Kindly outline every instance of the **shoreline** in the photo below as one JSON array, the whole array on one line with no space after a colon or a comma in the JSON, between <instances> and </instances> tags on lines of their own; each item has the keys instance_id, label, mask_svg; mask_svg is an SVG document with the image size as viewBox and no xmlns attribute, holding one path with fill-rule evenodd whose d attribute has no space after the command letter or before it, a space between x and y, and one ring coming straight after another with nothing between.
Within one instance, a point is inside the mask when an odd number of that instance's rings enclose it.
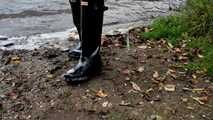
<instances>
[{"instance_id":1,"label":"shoreline","mask_svg":"<svg viewBox=\"0 0 213 120\"><path fill-rule=\"evenodd\" d=\"M71 47L75 44L75 41L71 41L67 40L71 37L72 38L76 38L76 36L79 36L74 32L76 32L76 28L71 28L73 29L64 30L66 31L48 33L38 34L29 36L15 37L8 38L7 40L1 41L0 42L0 49L3 50L32 50L42 48L54 48L58 49L65 50ZM108 26L104 26L102 35L111 35L124 34L128 32L130 30L137 27L146 26L151 23L150 20L146 20L148 21L141 21L123 24L114 25Z\"/></svg>"}]
</instances>

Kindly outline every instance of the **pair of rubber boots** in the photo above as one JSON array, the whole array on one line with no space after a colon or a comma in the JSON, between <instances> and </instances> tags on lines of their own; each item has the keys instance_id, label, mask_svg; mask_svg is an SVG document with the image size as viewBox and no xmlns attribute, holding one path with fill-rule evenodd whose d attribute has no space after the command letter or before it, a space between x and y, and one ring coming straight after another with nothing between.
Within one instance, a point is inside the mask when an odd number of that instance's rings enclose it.
<instances>
[{"instance_id":1,"label":"pair of rubber boots","mask_svg":"<svg viewBox=\"0 0 213 120\"><path fill-rule=\"evenodd\" d=\"M92 77L100 73L102 65L101 58L99 53L100 49L101 39L103 20L103 15L106 8L104 5L104 0L89 0L88 2L83 0L81 3L80 1L74 2L70 1L71 7L72 9L73 21L76 27L80 37L80 41L76 48L72 50L69 51L69 57L74 58L78 58L79 60L78 64L64 75L65 81L71 84L76 84L84 82L88 80Z\"/></svg>"}]
</instances>

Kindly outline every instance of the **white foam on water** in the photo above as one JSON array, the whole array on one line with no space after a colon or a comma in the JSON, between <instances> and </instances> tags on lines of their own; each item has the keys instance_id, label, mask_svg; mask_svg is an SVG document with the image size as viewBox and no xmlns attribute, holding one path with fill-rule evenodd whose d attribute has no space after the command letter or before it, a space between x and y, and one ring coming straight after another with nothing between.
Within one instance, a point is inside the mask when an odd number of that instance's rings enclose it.
<instances>
[{"instance_id":1,"label":"white foam on water","mask_svg":"<svg viewBox=\"0 0 213 120\"><path fill-rule=\"evenodd\" d=\"M76 30L74 27L73 29L69 29L65 31L49 33L39 34L30 36L14 37L8 38L8 40L4 41L0 41L0 49L6 50L21 49L31 50L35 49L39 49L40 47L59 48L64 49L69 46L73 44L67 40L69 36L70 33L76 31ZM3 47L7 44L10 44L8 43L13 43L15 44L8 47Z\"/></svg>"},{"instance_id":2,"label":"white foam on water","mask_svg":"<svg viewBox=\"0 0 213 120\"><path fill-rule=\"evenodd\" d=\"M62 50L65 50L69 48L75 44L75 41L69 41L68 38L70 37L77 38L76 34L70 34L76 32L76 28L72 28L64 31L59 32L47 33L34 35L30 36L14 37L8 38L8 40L4 41L0 41L0 49L5 50L12 50L16 49L25 50L31 50L38 49L42 47L51 48L58 48ZM103 34L105 35L109 35L124 34L128 32L128 30L139 26L145 25L149 22L142 21L138 21L140 22L136 22L123 24L107 26L106 25L103 29ZM7 47L4 47L4 45L9 44L11 43L13 43L15 44Z\"/></svg>"}]
</instances>

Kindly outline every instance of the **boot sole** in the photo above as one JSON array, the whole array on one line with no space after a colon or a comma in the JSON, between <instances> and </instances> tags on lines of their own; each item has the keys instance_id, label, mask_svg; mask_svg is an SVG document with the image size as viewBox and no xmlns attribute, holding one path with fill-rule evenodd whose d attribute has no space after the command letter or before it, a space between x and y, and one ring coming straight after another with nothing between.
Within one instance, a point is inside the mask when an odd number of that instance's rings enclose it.
<instances>
[{"instance_id":1,"label":"boot sole","mask_svg":"<svg viewBox=\"0 0 213 120\"><path fill-rule=\"evenodd\" d=\"M101 74L101 72L103 71L99 70L98 71L90 75L90 76L76 77L75 78L70 76L71 75L64 75L64 78L65 82L71 85L74 85L83 83L87 82L96 76L102 75Z\"/></svg>"}]
</instances>

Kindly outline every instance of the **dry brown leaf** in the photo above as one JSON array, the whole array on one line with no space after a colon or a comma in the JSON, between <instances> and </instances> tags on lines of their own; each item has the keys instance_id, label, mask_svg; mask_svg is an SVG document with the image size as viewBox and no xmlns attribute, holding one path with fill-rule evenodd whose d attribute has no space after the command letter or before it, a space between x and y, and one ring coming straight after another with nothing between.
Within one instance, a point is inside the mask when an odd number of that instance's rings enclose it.
<instances>
[{"instance_id":1,"label":"dry brown leaf","mask_svg":"<svg viewBox=\"0 0 213 120\"><path fill-rule=\"evenodd\" d=\"M102 103L102 107L105 107L103 108L107 107L111 107L112 105L113 104L107 101L106 101Z\"/></svg>"},{"instance_id":2,"label":"dry brown leaf","mask_svg":"<svg viewBox=\"0 0 213 120\"><path fill-rule=\"evenodd\" d=\"M153 78L158 78L159 76L159 74L156 70L153 75Z\"/></svg>"},{"instance_id":3,"label":"dry brown leaf","mask_svg":"<svg viewBox=\"0 0 213 120\"><path fill-rule=\"evenodd\" d=\"M185 107L190 110L194 110L194 107L189 106Z\"/></svg>"},{"instance_id":4,"label":"dry brown leaf","mask_svg":"<svg viewBox=\"0 0 213 120\"><path fill-rule=\"evenodd\" d=\"M184 87L183 90L186 91L196 92L205 91L205 89L203 88L196 88L192 89Z\"/></svg>"},{"instance_id":5,"label":"dry brown leaf","mask_svg":"<svg viewBox=\"0 0 213 120\"><path fill-rule=\"evenodd\" d=\"M204 56L200 54L196 55L200 58L204 58Z\"/></svg>"},{"instance_id":6,"label":"dry brown leaf","mask_svg":"<svg viewBox=\"0 0 213 120\"><path fill-rule=\"evenodd\" d=\"M141 88L134 82L130 82L132 85L133 89L137 91L141 91Z\"/></svg>"},{"instance_id":7,"label":"dry brown leaf","mask_svg":"<svg viewBox=\"0 0 213 120\"><path fill-rule=\"evenodd\" d=\"M186 98L182 98L180 99L184 102L188 102L188 99Z\"/></svg>"},{"instance_id":8,"label":"dry brown leaf","mask_svg":"<svg viewBox=\"0 0 213 120\"><path fill-rule=\"evenodd\" d=\"M52 74L47 74L47 78L51 78L49 79L53 78L53 75Z\"/></svg>"},{"instance_id":9,"label":"dry brown leaf","mask_svg":"<svg viewBox=\"0 0 213 120\"><path fill-rule=\"evenodd\" d=\"M131 104L131 103L123 101L120 101L122 102L118 105L123 106L130 106Z\"/></svg>"},{"instance_id":10,"label":"dry brown leaf","mask_svg":"<svg viewBox=\"0 0 213 120\"><path fill-rule=\"evenodd\" d=\"M175 52L177 53L181 53L182 52L180 48L175 48Z\"/></svg>"},{"instance_id":11,"label":"dry brown leaf","mask_svg":"<svg viewBox=\"0 0 213 120\"><path fill-rule=\"evenodd\" d=\"M168 85L164 85L164 87L165 91L174 92L175 90L175 88L176 86L172 84L166 84Z\"/></svg>"},{"instance_id":12,"label":"dry brown leaf","mask_svg":"<svg viewBox=\"0 0 213 120\"><path fill-rule=\"evenodd\" d=\"M192 89L192 91L205 91L205 89L203 88L196 88Z\"/></svg>"},{"instance_id":13,"label":"dry brown leaf","mask_svg":"<svg viewBox=\"0 0 213 120\"><path fill-rule=\"evenodd\" d=\"M140 45L142 46L137 46L137 48L142 49L147 49L147 46L145 45Z\"/></svg>"},{"instance_id":14,"label":"dry brown leaf","mask_svg":"<svg viewBox=\"0 0 213 120\"><path fill-rule=\"evenodd\" d=\"M115 43L114 46L116 47L120 47L123 46L119 43Z\"/></svg>"},{"instance_id":15,"label":"dry brown leaf","mask_svg":"<svg viewBox=\"0 0 213 120\"><path fill-rule=\"evenodd\" d=\"M174 46L170 43L169 42L167 43L170 48L174 48Z\"/></svg>"},{"instance_id":16,"label":"dry brown leaf","mask_svg":"<svg viewBox=\"0 0 213 120\"><path fill-rule=\"evenodd\" d=\"M175 70L169 69L166 74L169 75L175 79L177 78L177 75L175 73L177 72Z\"/></svg>"},{"instance_id":17,"label":"dry brown leaf","mask_svg":"<svg viewBox=\"0 0 213 120\"><path fill-rule=\"evenodd\" d=\"M127 81L130 81L130 78L129 77L125 77L126 82Z\"/></svg>"},{"instance_id":18,"label":"dry brown leaf","mask_svg":"<svg viewBox=\"0 0 213 120\"><path fill-rule=\"evenodd\" d=\"M192 97L192 99L193 99L199 103L199 104L204 105L207 101L208 103L208 97L206 96L202 97Z\"/></svg>"},{"instance_id":19,"label":"dry brown leaf","mask_svg":"<svg viewBox=\"0 0 213 120\"><path fill-rule=\"evenodd\" d=\"M150 29L146 27L145 29L144 27L144 32L149 32L150 30Z\"/></svg>"},{"instance_id":20,"label":"dry brown leaf","mask_svg":"<svg viewBox=\"0 0 213 120\"><path fill-rule=\"evenodd\" d=\"M179 56L178 59L183 61L188 60L188 57L183 56Z\"/></svg>"},{"instance_id":21,"label":"dry brown leaf","mask_svg":"<svg viewBox=\"0 0 213 120\"><path fill-rule=\"evenodd\" d=\"M168 68L167 74L173 73L177 72L175 70L169 69Z\"/></svg>"},{"instance_id":22,"label":"dry brown leaf","mask_svg":"<svg viewBox=\"0 0 213 120\"><path fill-rule=\"evenodd\" d=\"M125 75L129 75L130 74L130 70L128 69L126 69L121 72Z\"/></svg>"},{"instance_id":23,"label":"dry brown leaf","mask_svg":"<svg viewBox=\"0 0 213 120\"><path fill-rule=\"evenodd\" d=\"M18 95L16 93L12 92L8 94L9 97L14 100L17 99Z\"/></svg>"},{"instance_id":24,"label":"dry brown leaf","mask_svg":"<svg viewBox=\"0 0 213 120\"><path fill-rule=\"evenodd\" d=\"M102 91L104 90L99 90L96 94L96 96L103 98L107 97L108 95L107 94Z\"/></svg>"},{"instance_id":25,"label":"dry brown leaf","mask_svg":"<svg viewBox=\"0 0 213 120\"><path fill-rule=\"evenodd\" d=\"M11 58L10 61L11 64L20 64L21 62L21 58L17 56L15 56Z\"/></svg>"},{"instance_id":26,"label":"dry brown leaf","mask_svg":"<svg viewBox=\"0 0 213 120\"><path fill-rule=\"evenodd\" d=\"M197 76L194 74L192 75L193 79L197 79Z\"/></svg>"},{"instance_id":27,"label":"dry brown leaf","mask_svg":"<svg viewBox=\"0 0 213 120\"><path fill-rule=\"evenodd\" d=\"M70 32L68 36L69 36L68 40L71 41L73 41L79 39L78 33L76 32Z\"/></svg>"},{"instance_id":28,"label":"dry brown leaf","mask_svg":"<svg viewBox=\"0 0 213 120\"><path fill-rule=\"evenodd\" d=\"M141 73L144 72L145 69L144 66L140 66L142 67L139 67L137 71Z\"/></svg>"}]
</instances>

